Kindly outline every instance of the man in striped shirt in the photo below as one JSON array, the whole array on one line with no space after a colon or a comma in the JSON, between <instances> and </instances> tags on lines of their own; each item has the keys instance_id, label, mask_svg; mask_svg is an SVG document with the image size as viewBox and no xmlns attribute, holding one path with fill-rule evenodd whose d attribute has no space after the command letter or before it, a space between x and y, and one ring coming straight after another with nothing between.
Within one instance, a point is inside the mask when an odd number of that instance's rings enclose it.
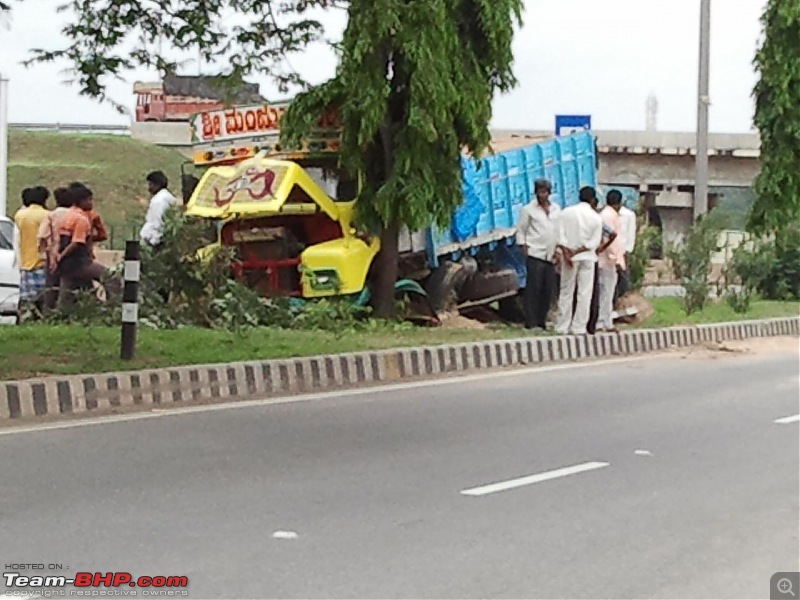
<instances>
[{"instance_id":1,"label":"man in striped shirt","mask_svg":"<svg viewBox=\"0 0 800 600\"><path fill-rule=\"evenodd\" d=\"M44 297L44 307L46 311L55 309L58 298L59 278L56 272L57 267L56 258L58 254L60 241L59 234L61 223L73 204L73 195L70 189L64 188L59 188L54 191L56 203L56 208L48 214L48 218L41 223L38 233L38 238L40 249L47 258L47 266L46 289Z\"/></svg>"},{"instance_id":2,"label":"man in striped shirt","mask_svg":"<svg viewBox=\"0 0 800 600\"><path fill-rule=\"evenodd\" d=\"M614 331L612 314L614 305L614 297L617 284L618 270L626 269L623 236L617 234L599 255L598 265L599 269L599 316L597 326L601 331ZM619 210L622 204L622 196L618 190L612 190L607 194L606 206L601 212L601 216L606 226L616 231L623 231L619 215Z\"/></svg>"}]
</instances>

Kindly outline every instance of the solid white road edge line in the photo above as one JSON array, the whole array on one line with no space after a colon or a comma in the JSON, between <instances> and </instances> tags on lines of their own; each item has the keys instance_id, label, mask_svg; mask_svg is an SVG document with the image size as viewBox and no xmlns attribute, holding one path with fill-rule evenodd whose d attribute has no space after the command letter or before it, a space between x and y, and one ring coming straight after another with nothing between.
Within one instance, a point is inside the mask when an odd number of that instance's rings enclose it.
<instances>
[{"instance_id":1,"label":"solid white road edge line","mask_svg":"<svg viewBox=\"0 0 800 600\"><path fill-rule=\"evenodd\" d=\"M797 415L789 416L776 419L773 423L780 424L786 424L800 421L800 414Z\"/></svg>"},{"instance_id":2,"label":"solid white road edge line","mask_svg":"<svg viewBox=\"0 0 800 600\"><path fill-rule=\"evenodd\" d=\"M505 481L468 489L461 491L461 495L474 496L482 496L554 479L568 476L605 467L610 466L610 463L604 462L588 462L580 464L566 467Z\"/></svg>"},{"instance_id":3,"label":"solid white road edge line","mask_svg":"<svg viewBox=\"0 0 800 600\"><path fill-rule=\"evenodd\" d=\"M101 416L60 423L49 423L27 426L12 427L0 430L0 436L123 422L143 419L221 411L327 399L380 394L413 389L462 384L466 382L509 377L518 377L565 370L598 367L652 360L663 358L663 354L655 353L650 355L589 361L590 362L516 368L500 371L469 375L381 385L291 396L280 396L255 400L241 401L232 400L222 404L180 407L168 409L156 408L149 412Z\"/></svg>"}]
</instances>

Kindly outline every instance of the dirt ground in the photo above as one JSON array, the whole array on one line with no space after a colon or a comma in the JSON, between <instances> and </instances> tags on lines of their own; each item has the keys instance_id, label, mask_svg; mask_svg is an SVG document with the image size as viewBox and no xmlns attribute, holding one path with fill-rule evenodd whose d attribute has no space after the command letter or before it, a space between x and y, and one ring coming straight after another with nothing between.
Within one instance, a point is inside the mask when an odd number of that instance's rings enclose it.
<instances>
[{"instance_id":1,"label":"dirt ground","mask_svg":"<svg viewBox=\"0 0 800 600\"><path fill-rule=\"evenodd\" d=\"M643 323L653 315L655 311L651 303L637 292L630 292L618 301L616 308L617 312L629 308L634 307L639 311L631 317L626 317L620 320L621 323L638 324Z\"/></svg>"},{"instance_id":2,"label":"dirt ground","mask_svg":"<svg viewBox=\"0 0 800 600\"><path fill-rule=\"evenodd\" d=\"M439 315L441 322L441 327L448 329L488 329L488 324L479 320L466 317L457 313L445 313Z\"/></svg>"},{"instance_id":3,"label":"dirt ground","mask_svg":"<svg viewBox=\"0 0 800 600\"><path fill-rule=\"evenodd\" d=\"M678 350L682 358L700 360L713 360L735 356L746 356L753 357L768 356L776 354L793 354L800 357L800 341L797 337L789 336L782 337L756 338L718 343L706 343L697 345L687 349Z\"/></svg>"}]
</instances>

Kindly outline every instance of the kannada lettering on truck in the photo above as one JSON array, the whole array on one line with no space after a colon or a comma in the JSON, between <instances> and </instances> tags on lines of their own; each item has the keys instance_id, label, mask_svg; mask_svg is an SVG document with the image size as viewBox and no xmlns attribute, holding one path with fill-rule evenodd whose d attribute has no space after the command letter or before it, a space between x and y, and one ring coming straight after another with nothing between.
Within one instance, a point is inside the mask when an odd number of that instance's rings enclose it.
<instances>
[{"instance_id":1,"label":"kannada lettering on truck","mask_svg":"<svg viewBox=\"0 0 800 600\"><path fill-rule=\"evenodd\" d=\"M265 151L271 155L282 153L280 145L280 122L288 107L287 101L279 103L243 106L205 112L192 116L191 125L193 145L193 162L197 165L230 164L253 157L261 151ZM299 155L338 153L340 146L340 115L338 110L329 110L319 119L316 129L305 143L303 148L295 149L295 153Z\"/></svg>"},{"instance_id":2,"label":"kannada lettering on truck","mask_svg":"<svg viewBox=\"0 0 800 600\"><path fill-rule=\"evenodd\" d=\"M194 141L201 142L227 141L255 134L278 132L280 119L286 109L285 105L272 106L268 105L243 107L204 112L194 117L192 123Z\"/></svg>"}]
</instances>

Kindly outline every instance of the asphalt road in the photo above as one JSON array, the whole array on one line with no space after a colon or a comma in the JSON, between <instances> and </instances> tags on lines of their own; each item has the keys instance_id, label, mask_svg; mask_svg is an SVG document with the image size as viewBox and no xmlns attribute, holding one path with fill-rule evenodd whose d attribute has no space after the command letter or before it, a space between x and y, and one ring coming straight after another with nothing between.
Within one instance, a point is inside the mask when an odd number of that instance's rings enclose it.
<instances>
[{"instance_id":1,"label":"asphalt road","mask_svg":"<svg viewBox=\"0 0 800 600\"><path fill-rule=\"evenodd\" d=\"M776 419L799 414L798 354L775 353L761 356L724 356L716 360L663 357L450 382L312 401L258 406L0 436L0 558L5 562L61 563L66 571L126 571L138 575L188 575L190 598L332 597L501 598L769 598L769 579L775 571L799 570L799 423L775 423ZM276 531L296 532L296 539L275 539ZM582 464L565 476L551 471ZM483 488L499 482L509 489Z\"/></svg>"}]
</instances>

